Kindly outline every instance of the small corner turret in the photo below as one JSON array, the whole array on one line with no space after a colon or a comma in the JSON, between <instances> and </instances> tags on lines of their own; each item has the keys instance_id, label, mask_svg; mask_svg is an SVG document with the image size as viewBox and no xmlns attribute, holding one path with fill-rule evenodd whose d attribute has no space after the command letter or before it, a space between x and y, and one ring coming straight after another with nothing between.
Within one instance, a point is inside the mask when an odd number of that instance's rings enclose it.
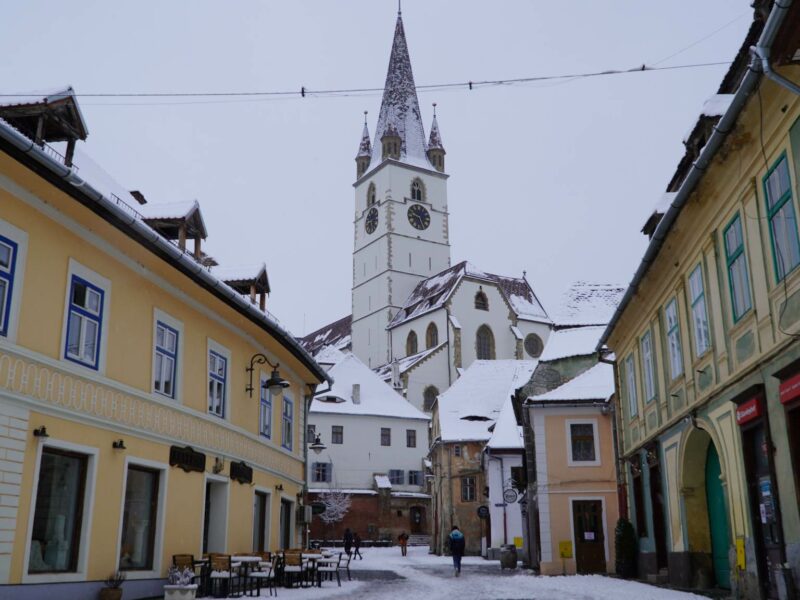
<instances>
[{"instance_id":1,"label":"small corner turret","mask_svg":"<svg viewBox=\"0 0 800 600\"><path fill-rule=\"evenodd\" d=\"M436 108L437 104L433 102L433 117L427 151L427 156L430 162L438 172L444 172L445 165L444 158L446 153L443 146L436 116Z\"/></svg>"},{"instance_id":2,"label":"small corner turret","mask_svg":"<svg viewBox=\"0 0 800 600\"><path fill-rule=\"evenodd\" d=\"M368 111L364 111L364 125L361 139L356 159L357 175L357 179L365 174L371 161L372 149L367 122Z\"/></svg>"}]
</instances>

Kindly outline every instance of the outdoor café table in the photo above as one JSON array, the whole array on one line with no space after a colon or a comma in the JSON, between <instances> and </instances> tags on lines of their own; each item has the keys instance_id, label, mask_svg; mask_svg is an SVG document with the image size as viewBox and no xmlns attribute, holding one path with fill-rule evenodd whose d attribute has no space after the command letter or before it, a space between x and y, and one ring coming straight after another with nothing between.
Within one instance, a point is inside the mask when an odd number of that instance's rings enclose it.
<instances>
[{"instance_id":1,"label":"outdoor caf\u00e9 table","mask_svg":"<svg viewBox=\"0 0 800 600\"><path fill-rule=\"evenodd\" d=\"M263 560L260 556L237 555L231 557L231 563L241 563L242 569L241 575L244 580L246 585L247 575L251 564L257 564Z\"/></svg>"},{"instance_id":2,"label":"outdoor caf\u00e9 table","mask_svg":"<svg viewBox=\"0 0 800 600\"><path fill-rule=\"evenodd\" d=\"M302 559L305 559L309 561L309 567L307 571L307 577L312 583L312 588L314 579L315 581L316 571L316 565L318 560L322 558L322 555L319 553L302 553L301 555Z\"/></svg>"}]
</instances>

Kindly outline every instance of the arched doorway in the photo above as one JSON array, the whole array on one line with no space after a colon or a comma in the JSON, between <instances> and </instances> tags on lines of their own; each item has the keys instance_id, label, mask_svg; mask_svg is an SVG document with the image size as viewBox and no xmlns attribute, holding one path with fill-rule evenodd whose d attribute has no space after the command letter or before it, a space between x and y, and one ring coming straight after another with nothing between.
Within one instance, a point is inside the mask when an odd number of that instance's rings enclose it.
<instances>
[{"instance_id":1,"label":"arched doorway","mask_svg":"<svg viewBox=\"0 0 800 600\"><path fill-rule=\"evenodd\" d=\"M730 568L728 555L731 544L725 486L722 479L722 467L718 451L708 433L704 430L695 427L690 432L686 440L683 458L683 495L687 536L687 545L691 552L691 571L696 579L689 583L694 586L701 584L704 579L701 574L705 573L707 578L721 588L730 589Z\"/></svg>"}]
</instances>

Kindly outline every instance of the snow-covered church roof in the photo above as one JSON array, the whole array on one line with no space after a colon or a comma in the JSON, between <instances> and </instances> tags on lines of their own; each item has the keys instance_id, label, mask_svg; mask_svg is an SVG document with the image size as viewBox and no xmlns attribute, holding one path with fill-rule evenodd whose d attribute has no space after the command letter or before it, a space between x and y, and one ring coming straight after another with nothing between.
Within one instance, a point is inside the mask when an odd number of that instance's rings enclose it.
<instances>
[{"instance_id":1,"label":"snow-covered church roof","mask_svg":"<svg viewBox=\"0 0 800 600\"><path fill-rule=\"evenodd\" d=\"M326 346L331 346L339 350L346 350L350 349L351 343L351 334L352 316L348 315L306 335L298 339L299 343L314 357Z\"/></svg>"},{"instance_id":2,"label":"snow-covered church roof","mask_svg":"<svg viewBox=\"0 0 800 600\"><path fill-rule=\"evenodd\" d=\"M550 319L526 279L486 273L477 269L470 262L463 261L438 274L420 282L387 327L393 328L411 319L444 306L462 279L466 277L471 279L495 284L519 319L550 323Z\"/></svg>"},{"instance_id":3,"label":"snow-covered church roof","mask_svg":"<svg viewBox=\"0 0 800 600\"><path fill-rule=\"evenodd\" d=\"M556 327L598 325L606 325L610 320L625 291L626 286L613 284L595 283L580 281L575 283L564 293L560 305L556 311L552 313L553 321Z\"/></svg>"},{"instance_id":4,"label":"snow-covered church roof","mask_svg":"<svg viewBox=\"0 0 800 600\"><path fill-rule=\"evenodd\" d=\"M431 418L415 407L386 384L381 378L354 355L350 353L344 353L343 358L329 369L328 373L334 380L333 387L316 394L310 408L310 413L340 414L345 415L378 416L426 420ZM354 384L359 386L355 392Z\"/></svg>"},{"instance_id":5,"label":"snow-covered church roof","mask_svg":"<svg viewBox=\"0 0 800 600\"><path fill-rule=\"evenodd\" d=\"M494 434L488 430L496 422L507 399L511 397L517 389L529 381L538 363L534 360L475 360L453 384L437 399L441 441L445 442L464 441L488 441ZM497 436L506 428L504 424Z\"/></svg>"}]
</instances>

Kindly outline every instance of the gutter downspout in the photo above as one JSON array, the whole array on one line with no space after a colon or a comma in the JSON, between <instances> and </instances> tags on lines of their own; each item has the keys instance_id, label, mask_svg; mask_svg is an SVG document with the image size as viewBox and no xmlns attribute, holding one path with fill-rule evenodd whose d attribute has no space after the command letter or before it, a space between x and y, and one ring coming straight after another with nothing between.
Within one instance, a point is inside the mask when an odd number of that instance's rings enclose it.
<instances>
[{"instance_id":1,"label":"gutter downspout","mask_svg":"<svg viewBox=\"0 0 800 600\"><path fill-rule=\"evenodd\" d=\"M772 70L769 60L770 48L759 46L754 46L749 49L754 57L759 60L762 71L765 76L781 86L787 89L796 95L800 95L800 86L778 74Z\"/></svg>"},{"instance_id":2,"label":"gutter downspout","mask_svg":"<svg viewBox=\"0 0 800 600\"><path fill-rule=\"evenodd\" d=\"M659 223L641 261L625 293L597 345L598 351L604 346L647 273L651 264L655 261L664 242L682 209L688 200L724 140L731 131L750 94L755 88L760 78L764 61L754 56L743 79L738 88L730 105L718 123L704 148L688 173L669 208ZM768 52L793 0L783 0L784 4L774 4L756 45L762 55Z\"/></svg>"}]
</instances>

